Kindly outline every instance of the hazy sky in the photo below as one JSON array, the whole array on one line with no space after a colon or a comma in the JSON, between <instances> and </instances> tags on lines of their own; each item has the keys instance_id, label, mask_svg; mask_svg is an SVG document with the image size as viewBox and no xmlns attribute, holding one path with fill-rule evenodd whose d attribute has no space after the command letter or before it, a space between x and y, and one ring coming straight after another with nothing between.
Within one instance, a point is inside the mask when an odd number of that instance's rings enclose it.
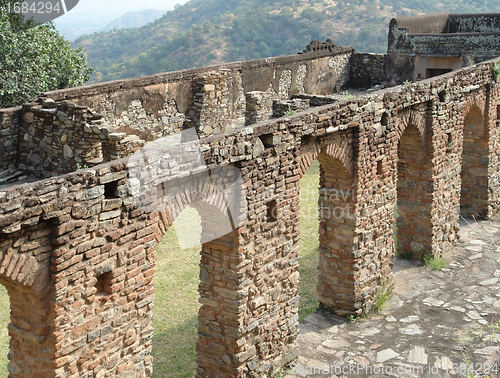
<instances>
[{"instance_id":1,"label":"hazy sky","mask_svg":"<svg viewBox=\"0 0 500 378\"><path fill-rule=\"evenodd\" d=\"M109 0L105 1L99 0L79 0L78 4L69 12L65 15L59 17L56 21L63 22L72 19L93 17L91 12L96 11L96 17L102 17L102 13L107 13L108 18L117 18L126 13L132 11L136 11L146 9L152 9L169 10L174 8L175 4L184 4L189 0Z\"/></svg>"},{"instance_id":2,"label":"hazy sky","mask_svg":"<svg viewBox=\"0 0 500 378\"><path fill-rule=\"evenodd\" d=\"M173 9L176 3L183 4L188 1L186 0L113 0L101 1L103 0L80 0L77 6L71 12L78 12L78 10L107 10L111 11L118 10L126 10L133 9L131 10L150 9Z\"/></svg>"}]
</instances>

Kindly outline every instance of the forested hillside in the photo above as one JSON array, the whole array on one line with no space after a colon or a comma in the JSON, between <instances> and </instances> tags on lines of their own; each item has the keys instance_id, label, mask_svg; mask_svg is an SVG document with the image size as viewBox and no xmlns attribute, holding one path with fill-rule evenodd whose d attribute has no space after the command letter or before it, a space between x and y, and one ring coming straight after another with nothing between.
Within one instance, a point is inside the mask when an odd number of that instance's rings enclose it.
<instances>
[{"instance_id":1,"label":"forested hillside","mask_svg":"<svg viewBox=\"0 0 500 378\"><path fill-rule=\"evenodd\" d=\"M192 0L151 23L139 28L97 33L80 37L73 44L81 46L87 54L89 63L97 70L93 82L133 77L218 63L298 53L313 39L325 40L329 37L339 45L354 46L357 51L382 52L386 50L388 24L392 17L447 11L453 13L500 12L500 0L442 0L438 3L432 0Z\"/></svg>"}]
</instances>

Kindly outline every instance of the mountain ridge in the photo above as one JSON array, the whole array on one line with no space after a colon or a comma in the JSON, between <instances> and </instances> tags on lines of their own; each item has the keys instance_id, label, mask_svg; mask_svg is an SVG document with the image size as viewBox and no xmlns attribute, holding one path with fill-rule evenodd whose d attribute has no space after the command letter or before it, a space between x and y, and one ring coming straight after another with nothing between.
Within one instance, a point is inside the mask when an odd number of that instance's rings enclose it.
<instances>
[{"instance_id":1,"label":"mountain ridge","mask_svg":"<svg viewBox=\"0 0 500 378\"><path fill-rule=\"evenodd\" d=\"M377 0L373 1L357 0L256 0L193 0L179 6L153 22L138 28L96 33L78 38L73 44L82 47L87 54L89 63L98 71L92 82L126 78L226 62L292 54L302 51L311 40L325 40L329 37L338 45L352 45L359 51L382 53L386 51L388 26L392 18L447 10L452 13L477 13L495 11L500 8L500 0L443 0L438 5L429 0Z\"/></svg>"}]
</instances>

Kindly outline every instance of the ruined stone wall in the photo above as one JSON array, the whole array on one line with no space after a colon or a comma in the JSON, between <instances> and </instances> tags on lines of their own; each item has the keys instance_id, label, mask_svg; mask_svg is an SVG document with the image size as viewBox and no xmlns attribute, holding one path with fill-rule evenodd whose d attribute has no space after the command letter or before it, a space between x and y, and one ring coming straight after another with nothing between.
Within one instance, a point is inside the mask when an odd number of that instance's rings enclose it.
<instances>
[{"instance_id":1,"label":"ruined stone wall","mask_svg":"<svg viewBox=\"0 0 500 378\"><path fill-rule=\"evenodd\" d=\"M376 85L379 85L386 81L386 54L360 53L355 53L351 55L350 77L349 86L356 88L370 88Z\"/></svg>"},{"instance_id":2,"label":"ruined stone wall","mask_svg":"<svg viewBox=\"0 0 500 378\"><path fill-rule=\"evenodd\" d=\"M151 376L153 284L157 244L182 209L192 202L202 216L202 246L197 374L201 377L253 377L267 374L295 359L298 327L299 237L300 208L299 180L315 158L320 162L320 232L319 301L340 315L365 313L371 309L382 283L390 281L395 247L393 234L395 204L403 208L396 225L408 236L398 241L400 247L415 253L438 255L458 241L457 232L463 173L471 172L477 195L465 204L476 214L490 216L499 202L498 132L494 122L500 102L498 83L493 81L491 61L418 83L383 90L364 97L305 110L289 117L271 120L195 140L204 156L199 167L176 146L168 153L155 156L155 174L142 168L133 176L132 156L92 168L0 192L0 280L14 282L10 293L12 303L19 303L24 291L43 287L51 306L38 297L41 316L33 320L46 327L42 329L19 321L13 312L13 321L41 338L17 337L11 347L18 356L9 364L12 378L33 376L33 368L16 350L31 350L32 361L51 359L39 377L115 376L121 378ZM241 173L243 196L235 199L231 216L233 228L220 236L213 227L228 215L224 192L233 172ZM463 148L468 133L482 129L474 105L482 114L485 143L473 152ZM31 341L46 340L42 348L30 349ZM246 202L246 217L242 210L243 198ZM211 186L203 172L210 172ZM186 151L194 148L190 142L185 144ZM39 272L29 280L25 274Z\"/></svg>"},{"instance_id":3,"label":"ruined stone wall","mask_svg":"<svg viewBox=\"0 0 500 378\"><path fill-rule=\"evenodd\" d=\"M23 120L19 128L20 139L19 144L18 162L24 166L25 170L37 177L45 178L71 172L130 155L143 145L144 141L137 136L124 133L116 133L115 127L102 123L102 116L90 111L86 106L78 106L68 101L56 102L52 100L46 100L40 105L25 105Z\"/></svg>"},{"instance_id":4,"label":"ruined stone wall","mask_svg":"<svg viewBox=\"0 0 500 378\"><path fill-rule=\"evenodd\" d=\"M415 81L418 75L414 72L419 58L438 58L442 61L438 67L431 63L426 68L443 68L454 69L467 66L494 58L500 55L500 48L497 42L500 32L500 14L490 14L454 15L446 13L398 18L392 19L389 26L387 65L388 80L392 85L401 83L406 80ZM446 57L450 58L450 62L446 64ZM427 76L421 74L423 79Z\"/></svg>"},{"instance_id":5,"label":"ruined stone wall","mask_svg":"<svg viewBox=\"0 0 500 378\"><path fill-rule=\"evenodd\" d=\"M58 114L51 114L55 107L33 112L29 110L7 109L2 110L0 116L1 125L0 138L5 147L2 151L1 167L5 169L10 165L24 164L39 177L47 177L72 171L78 166L90 166L124 156L145 141L152 141L193 126L197 128L201 136L217 135L245 124L245 92L264 91L274 93L276 98L289 99L293 94L306 93L325 95L340 91L349 81L349 57L354 49L338 47L327 50L298 55L227 64L199 69L194 69L62 90L45 93L35 106L39 106L49 98L59 104L66 100L85 114L83 108L87 108L88 122L73 115L74 109L68 115L64 109ZM105 151L99 139L108 139L107 134L113 134L109 151ZM58 129L60 125L66 127L66 134ZM22 114L28 114L28 119L22 119ZM56 156L64 156L57 162ZM37 113L34 121L30 118ZM85 129L85 123L91 131Z\"/></svg>"},{"instance_id":6,"label":"ruined stone wall","mask_svg":"<svg viewBox=\"0 0 500 378\"><path fill-rule=\"evenodd\" d=\"M253 91L245 93L246 100L245 125L253 124L264 121L268 119L272 116L273 111L272 107L273 99L277 96L272 92Z\"/></svg>"},{"instance_id":7,"label":"ruined stone wall","mask_svg":"<svg viewBox=\"0 0 500 378\"><path fill-rule=\"evenodd\" d=\"M226 131L244 124L245 110L245 93L253 91L271 91L283 98L289 98L294 93L329 94L339 91L349 80L349 57L353 50L349 47L338 47L308 54L269 58L154 75L142 78L124 80L71 89L50 92L45 95L57 101L65 99L103 114L103 120L118 131L133 134L148 142L179 131L194 122L213 123L220 126L213 127L211 132L201 132L206 136ZM201 120L191 120L193 109L201 110Z\"/></svg>"},{"instance_id":8,"label":"ruined stone wall","mask_svg":"<svg viewBox=\"0 0 500 378\"><path fill-rule=\"evenodd\" d=\"M21 106L16 108L4 109L0 109L0 169L5 170L9 168L16 168L18 156L18 131L20 119L22 112Z\"/></svg>"}]
</instances>

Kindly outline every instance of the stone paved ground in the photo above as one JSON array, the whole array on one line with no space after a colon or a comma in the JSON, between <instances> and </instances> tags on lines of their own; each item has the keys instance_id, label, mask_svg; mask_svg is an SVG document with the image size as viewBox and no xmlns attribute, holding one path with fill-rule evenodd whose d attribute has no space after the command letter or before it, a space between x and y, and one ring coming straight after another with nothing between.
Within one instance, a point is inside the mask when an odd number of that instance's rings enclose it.
<instances>
[{"instance_id":1,"label":"stone paved ground","mask_svg":"<svg viewBox=\"0 0 500 378\"><path fill-rule=\"evenodd\" d=\"M382 311L351 322L326 312L317 312L310 315L301 323L299 340L300 356L296 365L287 378L302 376L315 377L388 377L471 377L475 374L465 374L466 360L472 361L474 370L487 361L497 361L500 342L500 284L500 215L489 221L461 221L461 244L445 255L447 266L442 271L432 270L419 264L401 260L395 262L394 289L392 298L383 306ZM311 367L317 367L315 374Z\"/></svg>"}]
</instances>

